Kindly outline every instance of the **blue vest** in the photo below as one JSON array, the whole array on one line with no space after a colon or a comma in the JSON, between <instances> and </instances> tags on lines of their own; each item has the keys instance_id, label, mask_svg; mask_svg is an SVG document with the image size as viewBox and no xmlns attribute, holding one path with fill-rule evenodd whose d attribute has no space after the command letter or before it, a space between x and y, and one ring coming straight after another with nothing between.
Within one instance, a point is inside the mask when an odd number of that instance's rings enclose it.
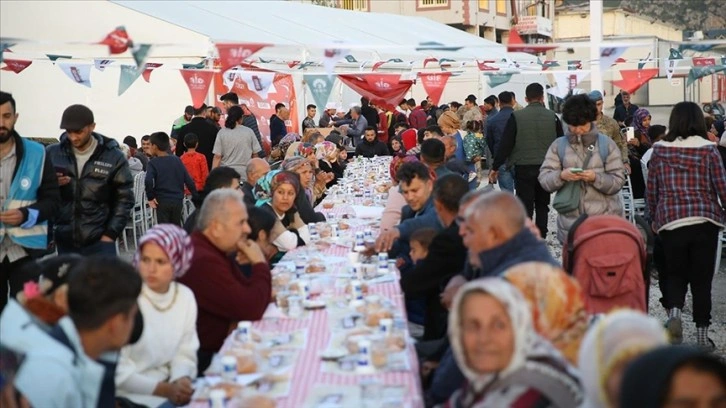
<instances>
[{"instance_id":1,"label":"blue vest","mask_svg":"<svg viewBox=\"0 0 726 408\"><path fill-rule=\"evenodd\" d=\"M41 184L46 151L44 147L39 143L20 138L22 139L24 154L11 185L8 198L3 206L2 211L13 209L23 208L33 204L37 201L37 192ZM7 237L20 246L31 249L47 249L47 221L40 222L29 228L22 228L18 226L11 226L0 223L0 230L5 230Z\"/></svg>"}]
</instances>

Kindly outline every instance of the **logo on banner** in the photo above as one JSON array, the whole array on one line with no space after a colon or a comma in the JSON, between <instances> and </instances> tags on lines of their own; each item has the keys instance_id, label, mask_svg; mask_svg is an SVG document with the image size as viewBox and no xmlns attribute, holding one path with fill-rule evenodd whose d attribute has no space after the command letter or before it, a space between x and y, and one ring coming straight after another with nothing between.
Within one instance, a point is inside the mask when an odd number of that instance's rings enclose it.
<instances>
[{"instance_id":1,"label":"logo on banner","mask_svg":"<svg viewBox=\"0 0 726 408\"><path fill-rule=\"evenodd\" d=\"M380 81L375 82L376 87L377 87L380 89L390 89L391 87L392 86L388 83L382 80L378 80Z\"/></svg>"},{"instance_id":2,"label":"logo on banner","mask_svg":"<svg viewBox=\"0 0 726 408\"><path fill-rule=\"evenodd\" d=\"M430 84L433 85L437 84L441 82L441 75L433 74L429 74L425 76L426 80L429 81Z\"/></svg>"},{"instance_id":3,"label":"logo on banner","mask_svg":"<svg viewBox=\"0 0 726 408\"><path fill-rule=\"evenodd\" d=\"M194 107L198 107L202 106L207 96L207 92L211 83L211 79L213 78L214 72L210 71L186 70L179 70L187 85L191 95Z\"/></svg>"},{"instance_id":4,"label":"logo on banner","mask_svg":"<svg viewBox=\"0 0 726 408\"><path fill-rule=\"evenodd\" d=\"M189 85L193 87L194 87L195 90L203 88L205 84L205 80L197 75L196 74L189 78Z\"/></svg>"}]
</instances>

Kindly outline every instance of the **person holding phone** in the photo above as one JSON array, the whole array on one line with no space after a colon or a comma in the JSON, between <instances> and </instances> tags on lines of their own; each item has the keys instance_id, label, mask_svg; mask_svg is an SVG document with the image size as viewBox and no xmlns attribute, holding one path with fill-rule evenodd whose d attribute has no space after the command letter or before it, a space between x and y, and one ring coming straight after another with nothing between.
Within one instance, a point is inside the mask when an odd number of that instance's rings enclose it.
<instances>
[{"instance_id":1,"label":"person holding phone","mask_svg":"<svg viewBox=\"0 0 726 408\"><path fill-rule=\"evenodd\" d=\"M21 137L16 131L14 127L19 115L16 110L16 103L11 94L0 91L0 312L4 309L9 296L13 297L22 290L26 281L37 280L39 273L22 267L27 263L48 253L48 221L55 217L60 199L58 185L51 162L42 145Z\"/></svg>"},{"instance_id":2,"label":"person holding phone","mask_svg":"<svg viewBox=\"0 0 726 408\"><path fill-rule=\"evenodd\" d=\"M557 236L561 243L566 240L569 229L581 214L595 215L608 214L623 216L623 210L618 193L625 182L624 165L620 150L614 141L605 135L601 135L595 124L597 109L595 103L585 94L569 97L563 107L563 120L568 124L568 131L565 136L567 143L564 153L564 157L560 157L559 145L562 139L558 138L550 145L541 168L538 179L544 189L551 193L556 192L564 187L567 182L578 183L581 188L579 208L566 213L559 213L557 221ZM600 143L607 143L607 149L600 149ZM603 157L601 152L607 151L607 155Z\"/></svg>"}]
</instances>

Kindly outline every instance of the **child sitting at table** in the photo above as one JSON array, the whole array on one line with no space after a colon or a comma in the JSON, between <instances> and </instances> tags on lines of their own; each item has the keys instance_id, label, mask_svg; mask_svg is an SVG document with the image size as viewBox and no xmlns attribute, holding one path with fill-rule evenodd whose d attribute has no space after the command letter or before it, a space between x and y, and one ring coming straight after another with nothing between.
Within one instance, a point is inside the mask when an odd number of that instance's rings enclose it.
<instances>
[{"instance_id":1,"label":"child sitting at table","mask_svg":"<svg viewBox=\"0 0 726 408\"><path fill-rule=\"evenodd\" d=\"M423 260L427 257L429 251L429 247L434 238L437 233L433 228L423 228L413 232L409 240L410 242L410 256L413 263L415 264Z\"/></svg>"}]
</instances>

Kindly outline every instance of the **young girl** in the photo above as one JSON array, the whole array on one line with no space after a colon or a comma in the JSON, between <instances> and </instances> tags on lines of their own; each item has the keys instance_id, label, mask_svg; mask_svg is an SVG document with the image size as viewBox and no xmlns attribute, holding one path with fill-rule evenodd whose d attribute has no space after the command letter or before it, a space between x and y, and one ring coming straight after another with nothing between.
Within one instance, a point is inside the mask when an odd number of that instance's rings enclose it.
<instances>
[{"instance_id":1,"label":"young girl","mask_svg":"<svg viewBox=\"0 0 726 408\"><path fill-rule=\"evenodd\" d=\"M144 282L138 304L145 321L143 334L137 344L123 347L116 373L116 382L118 394L126 397L136 403L151 406L158 406L166 401L176 405L184 405L190 402L193 391L192 382L197 373L197 352L199 345L196 329L197 305L192 290L174 280L187 272L191 264L193 248L190 238L184 230L174 225L161 224L151 228L141 239L133 261Z\"/></svg>"},{"instance_id":2,"label":"young girl","mask_svg":"<svg viewBox=\"0 0 726 408\"><path fill-rule=\"evenodd\" d=\"M479 163L486 152L485 148L486 148L485 140L481 130L481 121L469 121L466 125L466 134L463 139L465 156L466 158L466 163Z\"/></svg>"},{"instance_id":3,"label":"young girl","mask_svg":"<svg viewBox=\"0 0 726 408\"><path fill-rule=\"evenodd\" d=\"M394 156L402 156L406 155L406 151L401 140L399 136L394 136L391 140L391 155Z\"/></svg>"}]
</instances>

